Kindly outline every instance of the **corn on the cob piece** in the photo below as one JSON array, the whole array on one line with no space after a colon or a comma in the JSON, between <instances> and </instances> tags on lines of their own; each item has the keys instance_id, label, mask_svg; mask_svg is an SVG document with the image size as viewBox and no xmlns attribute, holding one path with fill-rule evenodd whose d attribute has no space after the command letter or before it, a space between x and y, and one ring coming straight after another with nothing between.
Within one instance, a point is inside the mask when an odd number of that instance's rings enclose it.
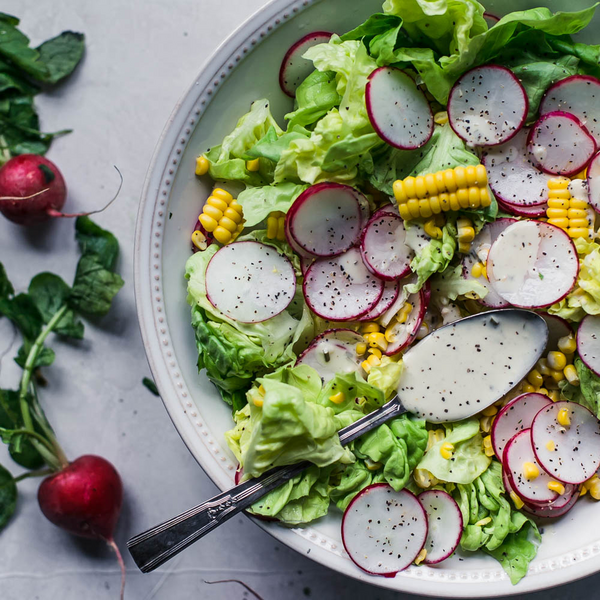
<instances>
[{"instance_id":1,"label":"corn on the cob piece","mask_svg":"<svg viewBox=\"0 0 600 600\"><path fill-rule=\"evenodd\" d=\"M471 244L475 237L475 230L472 221L468 218L461 218L457 220L457 234L459 246L459 253L469 253L471 248Z\"/></svg>"},{"instance_id":2,"label":"corn on the cob piece","mask_svg":"<svg viewBox=\"0 0 600 600\"><path fill-rule=\"evenodd\" d=\"M207 232L212 233L214 238L219 242L224 245L236 239L243 229L243 211L241 205L233 198L229 192L219 188L215 188L207 200L199 217L199 221Z\"/></svg>"},{"instance_id":3,"label":"corn on the cob piece","mask_svg":"<svg viewBox=\"0 0 600 600\"><path fill-rule=\"evenodd\" d=\"M571 180L565 177L559 177L548 180L549 195L547 212L548 222L566 231L571 238L583 238L591 241L594 235L594 220L593 211L585 199L572 196Z\"/></svg>"},{"instance_id":4,"label":"corn on the cob piece","mask_svg":"<svg viewBox=\"0 0 600 600\"><path fill-rule=\"evenodd\" d=\"M267 238L272 239L276 239L280 241L286 241L285 232L285 214L279 211L275 211L270 213L267 219Z\"/></svg>"},{"instance_id":5,"label":"corn on the cob piece","mask_svg":"<svg viewBox=\"0 0 600 600\"><path fill-rule=\"evenodd\" d=\"M491 198L487 186L488 181L485 167L481 164L476 166L460 167L416 177L408 177L403 180L395 181L393 187L400 215L405 221L421 217L428 219L434 215L444 212L485 207L491 205Z\"/></svg>"}]
</instances>

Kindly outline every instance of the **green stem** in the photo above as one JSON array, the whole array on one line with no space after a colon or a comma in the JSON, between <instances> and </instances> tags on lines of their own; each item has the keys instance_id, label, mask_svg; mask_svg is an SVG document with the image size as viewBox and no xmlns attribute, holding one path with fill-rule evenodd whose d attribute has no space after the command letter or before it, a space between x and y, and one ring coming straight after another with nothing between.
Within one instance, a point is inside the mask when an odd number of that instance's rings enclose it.
<instances>
[{"instance_id":1,"label":"green stem","mask_svg":"<svg viewBox=\"0 0 600 600\"><path fill-rule=\"evenodd\" d=\"M16 483L29 478L37 477L41 477L53 474L54 471L51 469L41 469L39 470L26 472L14 478L13 481Z\"/></svg>"},{"instance_id":2,"label":"green stem","mask_svg":"<svg viewBox=\"0 0 600 600\"><path fill-rule=\"evenodd\" d=\"M54 448L51 442L35 431L31 431L26 429L19 429L11 431L15 435L21 434L29 436L34 439L32 441L36 440L37 441L45 446L49 451L54 452Z\"/></svg>"},{"instance_id":3,"label":"green stem","mask_svg":"<svg viewBox=\"0 0 600 600\"><path fill-rule=\"evenodd\" d=\"M38 437L50 451L40 445L37 439L32 439L32 443L40 453L48 464L53 468L60 468L66 466L68 462L64 453L58 444L55 439L50 442L35 432L32 418L27 397L30 388L32 377L38 357L42 350L46 339L67 312L68 306L65 304L56 312L34 342L29 352L23 371L19 393L19 402L24 425L24 431L30 433L34 438Z\"/></svg>"}]
</instances>

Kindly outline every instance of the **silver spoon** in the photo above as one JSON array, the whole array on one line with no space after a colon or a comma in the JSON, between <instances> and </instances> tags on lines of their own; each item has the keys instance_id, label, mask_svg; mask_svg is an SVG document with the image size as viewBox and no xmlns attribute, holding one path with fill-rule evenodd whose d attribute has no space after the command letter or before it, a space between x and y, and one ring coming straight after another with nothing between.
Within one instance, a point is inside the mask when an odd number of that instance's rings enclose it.
<instances>
[{"instance_id":1,"label":"silver spoon","mask_svg":"<svg viewBox=\"0 0 600 600\"><path fill-rule=\"evenodd\" d=\"M522 380L541 357L548 341L548 329L544 319L529 310L509 309L481 313L445 326L433 332L408 351L403 357L404 369L397 395L382 407L339 431L340 443L345 445L385 422L406 412L411 412L431 422L452 422L471 417L500 399ZM303 463L274 468L256 479L248 480L181 514L129 540L128 549L141 572L150 572L205 535L308 467L311 463Z\"/></svg>"}]
</instances>

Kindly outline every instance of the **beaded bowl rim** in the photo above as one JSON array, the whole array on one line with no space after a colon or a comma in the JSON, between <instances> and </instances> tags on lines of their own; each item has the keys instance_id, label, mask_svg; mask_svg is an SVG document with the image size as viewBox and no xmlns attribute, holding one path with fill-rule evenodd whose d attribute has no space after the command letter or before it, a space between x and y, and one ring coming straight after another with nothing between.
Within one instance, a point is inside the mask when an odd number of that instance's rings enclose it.
<instances>
[{"instance_id":1,"label":"beaded bowl rim","mask_svg":"<svg viewBox=\"0 0 600 600\"><path fill-rule=\"evenodd\" d=\"M140 329L148 362L166 409L184 443L202 468L222 491L233 485L235 465L220 451L208 424L193 402L181 374L171 340L164 310L162 282L162 249L165 211L170 197L170 187L191 134L216 90L249 52L281 25L290 21L309 6L327 2L327 0L272 0L237 28L213 53L181 99L176 104L159 138L144 184L139 207L135 234L134 271L136 304ZM561 585L600 571L600 540L577 550L532 562L528 576L517 586L513 586L501 568L441 569L423 566L413 566L393 578L375 577L363 572L352 563L340 543L309 526L285 528L273 523L253 519L260 527L291 548L326 566L351 577L389 589L423 595L453 597L493 597L505 595L517 595Z\"/></svg>"}]
</instances>

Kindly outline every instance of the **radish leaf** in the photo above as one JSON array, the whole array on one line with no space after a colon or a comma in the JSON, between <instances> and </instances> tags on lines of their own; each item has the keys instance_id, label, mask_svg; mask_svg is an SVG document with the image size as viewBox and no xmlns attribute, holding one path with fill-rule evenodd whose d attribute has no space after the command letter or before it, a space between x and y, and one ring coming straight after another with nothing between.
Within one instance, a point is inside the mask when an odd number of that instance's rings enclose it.
<instances>
[{"instance_id":1,"label":"radish leaf","mask_svg":"<svg viewBox=\"0 0 600 600\"><path fill-rule=\"evenodd\" d=\"M0 464L0 529L4 528L14 513L16 508L17 494L17 489L16 484L11 474Z\"/></svg>"}]
</instances>

